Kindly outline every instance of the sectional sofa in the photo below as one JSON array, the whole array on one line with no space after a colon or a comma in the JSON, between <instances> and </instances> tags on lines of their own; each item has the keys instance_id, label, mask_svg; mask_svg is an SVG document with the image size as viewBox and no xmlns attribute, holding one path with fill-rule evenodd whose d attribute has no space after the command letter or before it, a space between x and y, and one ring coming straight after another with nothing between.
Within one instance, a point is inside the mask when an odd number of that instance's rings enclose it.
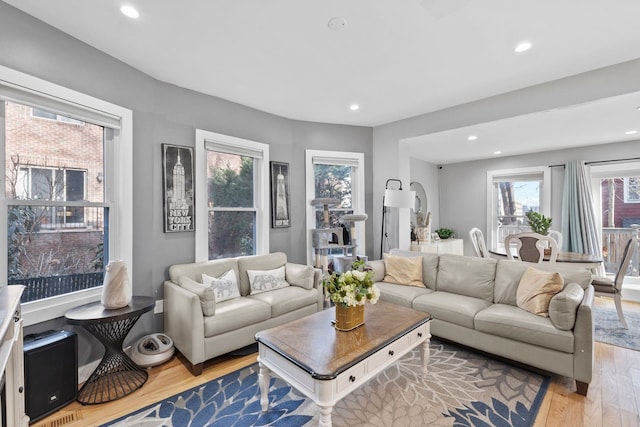
<instances>
[{"instance_id":1,"label":"sectional sofa","mask_svg":"<svg viewBox=\"0 0 640 427\"><path fill-rule=\"evenodd\" d=\"M176 347L189 362L188 367L194 375L200 375L205 360L242 348L255 342L255 335L258 331L276 326L322 310L324 304L320 270L312 267L288 262L285 253L274 253L266 255L221 259L198 263L179 264L169 267L169 280L164 282L164 332L171 337ZM224 301L212 294L210 286L205 286L202 282L214 278L221 284L218 296L224 296ZM271 272L284 268L283 279L280 287L272 288ZM237 282L225 279L234 276Z\"/></svg>"},{"instance_id":2,"label":"sectional sofa","mask_svg":"<svg viewBox=\"0 0 640 427\"><path fill-rule=\"evenodd\" d=\"M434 318L431 325L431 333L435 336L553 373L574 378L578 394L586 395L592 377L594 358L594 327L592 313L594 295L590 271L563 268L557 264L532 264L516 261L476 258L453 255L441 255L392 250L390 256L422 257L422 283L405 284L389 283L384 260L369 261L368 266L374 270L374 278L381 291L380 299L431 313ZM539 270L560 272L564 283L562 291L552 298L549 306L549 318L521 309L517 303L517 291L521 280L529 267Z\"/></svg>"}]
</instances>

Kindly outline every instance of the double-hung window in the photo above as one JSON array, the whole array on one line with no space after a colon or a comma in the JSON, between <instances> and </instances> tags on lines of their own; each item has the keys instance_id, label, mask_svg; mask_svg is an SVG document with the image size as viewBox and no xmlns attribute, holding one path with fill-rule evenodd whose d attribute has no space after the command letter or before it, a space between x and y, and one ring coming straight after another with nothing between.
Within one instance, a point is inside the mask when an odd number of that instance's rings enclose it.
<instances>
[{"instance_id":1,"label":"double-hung window","mask_svg":"<svg viewBox=\"0 0 640 427\"><path fill-rule=\"evenodd\" d=\"M195 154L196 188L196 260L200 261L244 255L265 254L269 252L269 146L266 144L197 129Z\"/></svg>"},{"instance_id":2,"label":"double-hung window","mask_svg":"<svg viewBox=\"0 0 640 427\"><path fill-rule=\"evenodd\" d=\"M307 263L317 265L315 258L316 254L312 244L313 238L311 230L325 228L341 228L340 217L346 214L359 213L365 212L364 197L365 190L364 183L364 153L330 151L306 150L306 190L308 250ZM356 254L365 255L365 233L364 222L355 222L356 236L350 236L352 242L357 242ZM339 202L328 206L328 215L325 220L323 204L312 204L312 201L317 199L333 199ZM333 252L341 253L340 249Z\"/></svg>"},{"instance_id":3,"label":"double-hung window","mask_svg":"<svg viewBox=\"0 0 640 427\"><path fill-rule=\"evenodd\" d=\"M490 235L488 242L491 248L500 249L504 248L504 240L507 235L531 231L525 214L529 211L539 212L546 215L550 215L550 176L549 167L537 167L488 171L487 176L487 230Z\"/></svg>"},{"instance_id":4,"label":"double-hung window","mask_svg":"<svg viewBox=\"0 0 640 427\"><path fill-rule=\"evenodd\" d=\"M132 273L132 183L132 113L126 109L0 66L0 163L2 167L0 193L0 216L1 220L0 257L7 262L0 262L0 274L5 284L26 286L22 298L25 323L31 324L62 316L69 308L99 299L105 265L112 259L124 259Z\"/></svg>"}]
</instances>

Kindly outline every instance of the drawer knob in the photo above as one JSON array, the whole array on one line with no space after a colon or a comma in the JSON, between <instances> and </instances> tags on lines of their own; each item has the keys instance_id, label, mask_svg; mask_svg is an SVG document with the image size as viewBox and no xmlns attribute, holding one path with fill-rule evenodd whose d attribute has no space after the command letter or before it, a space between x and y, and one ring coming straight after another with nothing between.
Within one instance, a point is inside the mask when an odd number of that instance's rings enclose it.
<instances>
[{"instance_id":1,"label":"drawer knob","mask_svg":"<svg viewBox=\"0 0 640 427\"><path fill-rule=\"evenodd\" d=\"M349 381L351 382L355 382L356 378L355 376L351 375L350 374Z\"/></svg>"},{"instance_id":2,"label":"drawer knob","mask_svg":"<svg viewBox=\"0 0 640 427\"><path fill-rule=\"evenodd\" d=\"M423 335L422 332L418 332L418 334L417 334L420 339Z\"/></svg>"},{"instance_id":3,"label":"drawer knob","mask_svg":"<svg viewBox=\"0 0 640 427\"><path fill-rule=\"evenodd\" d=\"M394 351L393 350L389 350L388 354L391 356L395 355L394 354Z\"/></svg>"}]
</instances>

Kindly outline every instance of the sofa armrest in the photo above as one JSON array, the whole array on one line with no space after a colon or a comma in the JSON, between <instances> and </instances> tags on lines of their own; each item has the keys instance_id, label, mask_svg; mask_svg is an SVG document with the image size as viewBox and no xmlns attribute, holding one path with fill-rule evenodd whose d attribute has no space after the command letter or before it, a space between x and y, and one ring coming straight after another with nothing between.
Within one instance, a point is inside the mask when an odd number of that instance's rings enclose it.
<instances>
[{"instance_id":1,"label":"sofa armrest","mask_svg":"<svg viewBox=\"0 0 640 427\"><path fill-rule=\"evenodd\" d=\"M165 332L173 341L175 346L192 364L196 365L205 361L204 340L204 318L199 297L195 294L190 292L171 281L164 281L164 328Z\"/></svg>"},{"instance_id":2,"label":"sofa armrest","mask_svg":"<svg viewBox=\"0 0 640 427\"><path fill-rule=\"evenodd\" d=\"M574 379L588 384L592 381L594 362L594 324L592 311L594 302L594 288L590 284L585 290L583 300L579 307L578 307L574 329Z\"/></svg>"}]
</instances>

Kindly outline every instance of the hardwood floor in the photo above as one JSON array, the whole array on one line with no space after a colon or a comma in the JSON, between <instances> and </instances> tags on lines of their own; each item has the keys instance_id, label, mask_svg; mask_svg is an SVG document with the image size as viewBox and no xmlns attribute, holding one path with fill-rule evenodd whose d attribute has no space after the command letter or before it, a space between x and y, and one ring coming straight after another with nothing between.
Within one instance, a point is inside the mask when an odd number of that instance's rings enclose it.
<instances>
[{"instance_id":1,"label":"hardwood floor","mask_svg":"<svg viewBox=\"0 0 640 427\"><path fill-rule=\"evenodd\" d=\"M571 426L599 427L640 426L640 352L596 342L594 376L586 397L575 394L575 383L569 378L553 376L549 389L544 399L535 422L534 427ZM197 377L191 375L180 358L175 357L163 365L149 369L149 379L143 387L125 398L105 404L84 406L75 402L32 425L36 427L81 427L96 426L134 411L157 401L251 364L256 361L257 353L246 356L228 357L217 358L206 363L202 375ZM640 311L640 304L624 303L624 311ZM599 301L609 304L608 300L604 299Z\"/></svg>"}]
</instances>

